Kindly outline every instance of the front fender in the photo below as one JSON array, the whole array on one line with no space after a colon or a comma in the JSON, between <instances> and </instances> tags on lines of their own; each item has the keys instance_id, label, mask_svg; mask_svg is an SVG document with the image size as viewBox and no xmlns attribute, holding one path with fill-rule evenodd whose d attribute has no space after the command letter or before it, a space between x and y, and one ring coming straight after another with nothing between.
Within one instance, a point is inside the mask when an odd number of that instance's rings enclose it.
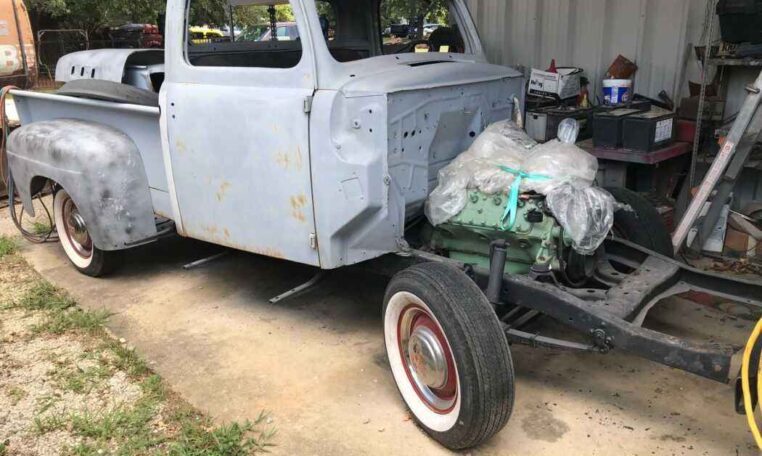
<instances>
[{"instance_id":1,"label":"front fender","mask_svg":"<svg viewBox=\"0 0 762 456\"><path fill-rule=\"evenodd\" d=\"M57 183L69 193L85 220L94 245L100 249L108 251L124 249L153 237L157 234L149 186L144 166L137 146L126 134L110 126L73 119L59 119L32 123L21 127L10 135L8 146L8 161L16 185L26 211L34 215L31 190L33 178L45 177Z\"/></svg>"}]
</instances>

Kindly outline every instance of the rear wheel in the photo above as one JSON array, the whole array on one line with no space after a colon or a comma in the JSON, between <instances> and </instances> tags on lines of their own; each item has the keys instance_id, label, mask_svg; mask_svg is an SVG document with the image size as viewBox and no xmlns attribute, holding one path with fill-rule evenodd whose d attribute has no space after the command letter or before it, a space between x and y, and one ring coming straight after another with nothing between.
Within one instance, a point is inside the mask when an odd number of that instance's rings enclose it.
<instances>
[{"instance_id":1,"label":"rear wheel","mask_svg":"<svg viewBox=\"0 0 762 456\"><path fill-rule=\"evenodd\" d=\"M383 314L386 349L391 369L399 391L418 425L433 438L450 449L457 450L473 447L489 439L504 427L511 414L514 397L514 377L512 361L508 344L495 313L479 288L463 272L446 265L435 263L427 263L414 266L396 275L387 289Z\"/></svg>"},{"instance_id":2,"label":"rear wheel","mask_svg":"<svg viewBox=\"0 0 762 456\"><path fill-rule=\"evenodd\" d=\"M54 196L54 217L62 247L68 258L78 271L92 277L100 277L107 274L113 270L119 262L120 252L103 251L94 245L87 228L87 224L73 200L65 190L61 189Z\"/></svg>"}]
</instances>

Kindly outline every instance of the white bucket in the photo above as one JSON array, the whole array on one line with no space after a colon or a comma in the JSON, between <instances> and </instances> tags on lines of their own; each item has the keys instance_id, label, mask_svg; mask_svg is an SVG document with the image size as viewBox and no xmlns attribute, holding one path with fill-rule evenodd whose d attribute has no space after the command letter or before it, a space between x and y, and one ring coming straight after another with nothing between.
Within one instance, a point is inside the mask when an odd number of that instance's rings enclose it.
<instances>
[{"instance_id":1,"label":"white bucket","mask_svg":"<svg viewBox=\"0 0 762 456\"><path fill-rule=\"evenodd\" d=\"M613 105L630 102L632 95L632 80L618 79L605 79L603 82L604 103L608 105Z\"/></svg>"}]
</instances>

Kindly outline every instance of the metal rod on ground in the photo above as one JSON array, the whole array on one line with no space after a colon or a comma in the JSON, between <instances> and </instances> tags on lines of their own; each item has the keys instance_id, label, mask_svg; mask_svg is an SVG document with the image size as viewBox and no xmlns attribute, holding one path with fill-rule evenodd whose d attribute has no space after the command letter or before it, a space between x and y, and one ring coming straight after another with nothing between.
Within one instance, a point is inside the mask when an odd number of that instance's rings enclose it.
<instances>
[{"instance_id":1,"label":"metal rod on ground","mask_svg":"<svg viewBox=\"0 0 762 456\"><path fill-rule=\"evenodd\" d=\"M322 271L317 273L314 277L307 282L296 287L269 300L269 304L275 304L303 292L308 290L316 285L325 278L327 274L325 271Z\"/></svg>"},{"instance_id":2,"label":"metal rod on ground","mask_svg":"<svg viewBox=\"0 0 762 456\"><path fill-rule=\"evenodd\" d=\"M223 257L229 254L227 250L226 252L222 252L203 259L198 260L185 265L183 267L184 270L190 270L207 264Z\"/></svg>"}]
</instances>

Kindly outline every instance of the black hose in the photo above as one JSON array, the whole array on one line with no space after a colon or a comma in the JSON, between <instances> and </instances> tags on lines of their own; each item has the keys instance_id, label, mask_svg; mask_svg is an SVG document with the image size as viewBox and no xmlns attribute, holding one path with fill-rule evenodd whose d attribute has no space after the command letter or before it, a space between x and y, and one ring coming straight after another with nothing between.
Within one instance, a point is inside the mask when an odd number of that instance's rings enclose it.
<instances>
[{"instance_id":1,"label":"black hose","mask_svg":"<svg viewBox=\"0 0 762 456\"><path fill-rule=\"evenodd\" d=\"M9 86L5 86L0 94L0 119L2 122L2 138L0 144L0 160L1 176L7 189L8 197L8 206L11 219L14 224L24 238L33 243L39 244L58 241L54 218L43 200L43 191L45 187L33 196L33 200L37 199L44 210L47 217L49 230L43 233L36 233L26 230L23 226L23 218L25 212L23 206L19 214L16 209L16 196L15 185L10 168L7 155L8 133L9 128L8 121L5 111L5 104L8 93L17 87Z\"/></svg>"}]
</instances>

